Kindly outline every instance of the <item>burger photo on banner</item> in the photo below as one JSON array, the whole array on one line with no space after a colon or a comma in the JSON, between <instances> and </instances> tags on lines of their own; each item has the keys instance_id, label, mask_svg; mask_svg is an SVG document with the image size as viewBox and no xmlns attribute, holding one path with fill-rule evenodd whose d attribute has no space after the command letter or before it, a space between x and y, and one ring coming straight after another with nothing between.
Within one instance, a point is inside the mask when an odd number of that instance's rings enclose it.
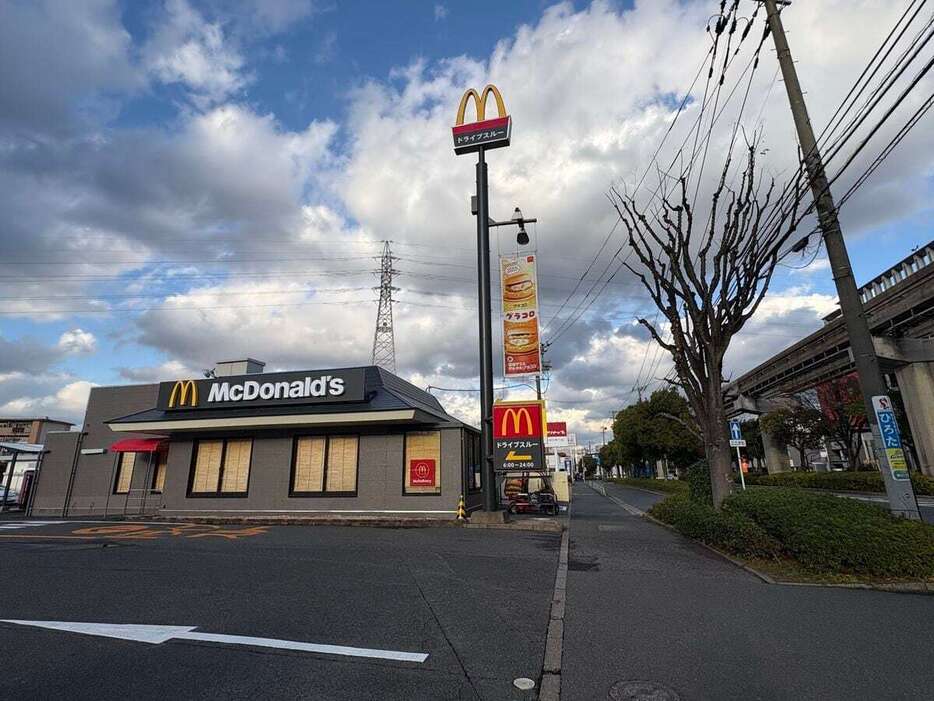
<instances>
[{"instance_id":1,"label":"burger photo on banner","mask_svg":"<svg viewBox=\"0 0 934 701\"><path fill-rule=\"evenodd\" d=\"M515 257L501 257L502 316L503 320L504 376L509 377L539 374L541 370L536 263L534 254Z\"/></svg>"}]
</instances>

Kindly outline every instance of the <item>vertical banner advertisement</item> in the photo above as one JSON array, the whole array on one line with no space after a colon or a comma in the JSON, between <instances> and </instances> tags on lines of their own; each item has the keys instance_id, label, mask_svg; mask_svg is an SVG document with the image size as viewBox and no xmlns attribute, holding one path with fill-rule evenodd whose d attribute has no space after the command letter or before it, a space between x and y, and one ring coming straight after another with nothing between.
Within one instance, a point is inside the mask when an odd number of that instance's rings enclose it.
<instances>
[{"instance_id":1,"label":"vertical banner advertisement","mask_svg":"<svg viewBox=\"0 0 934 701\"><path fill-rule=\"evenodd\" d=\"M523 255L516 257L501 257L501 277L503 329L504 375L508 377L515 377L541 373L541 363L536 266L535 255Z\"/></svg>"},{"instance_id":2,"label":"vertical banner advertisement","mask_svg":"<svg viewBox=\"0 0 934 701\"><path fill-rule=\"evenodd\" d=\"M910 478L900 436L900 432L891 399L886 395L872 396L872 401L882 438L883 444L883 452L886 458L887 464L892 476L896 480L909 480Z\"/></svg>"}]
</instances>

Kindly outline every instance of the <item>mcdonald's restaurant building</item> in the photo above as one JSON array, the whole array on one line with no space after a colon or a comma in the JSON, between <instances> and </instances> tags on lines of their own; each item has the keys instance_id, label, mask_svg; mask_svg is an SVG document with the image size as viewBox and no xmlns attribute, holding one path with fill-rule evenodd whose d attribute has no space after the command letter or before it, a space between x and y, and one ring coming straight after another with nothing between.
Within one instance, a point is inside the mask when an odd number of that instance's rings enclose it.
<instances>
[{"instance_id":1,"label":"mcdonald's restaurant building","mask_svg":"<svg viewBox=\"0 0 934 701\"><path fill-rule=\"evenodd\" d=\"M263 363L249 359L216 364L215 377L154 384L92 388L82 430L50 432L32 504L32 514L76 516L161 515L169 517L310 515L329 514L352 516L454 516L461 494L469 510L481 507L480 432L447 414L437 398L378 366L263 374Z\"/></svg>"}]
</instances>

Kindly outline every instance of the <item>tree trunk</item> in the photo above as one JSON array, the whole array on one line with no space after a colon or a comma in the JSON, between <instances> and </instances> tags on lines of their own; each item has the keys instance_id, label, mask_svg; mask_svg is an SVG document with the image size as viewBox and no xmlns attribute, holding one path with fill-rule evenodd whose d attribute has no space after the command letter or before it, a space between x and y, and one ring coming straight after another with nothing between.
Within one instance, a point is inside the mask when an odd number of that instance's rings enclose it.
<instances>
[{"instance_id":1,"label":"tree trunk","mask_svg":"<svg viewBox=\"0 0 934 701\"><path fill-rule=\"evenodd\" d=\"M804 471L808 471L809 467L809 463L806 450L803 446L798 448L801 459L801 466Z\"/></svg>"},{"instance_id":2,"label":"tree trunk","mask_svg":"<svg viewBox=\"0 0 934 701\"><path fill-rule=\"evenodd\" d=\"M731 470L732 452L723 403L722 393L718 385L715 391L708 392L708 403L707 426L705 426L706 452L710 474L713 505L715 509L720 510L724 501L732 492L732 474ZM720 378L718 373L712 377Z\"/></svg>"}]
</instances>

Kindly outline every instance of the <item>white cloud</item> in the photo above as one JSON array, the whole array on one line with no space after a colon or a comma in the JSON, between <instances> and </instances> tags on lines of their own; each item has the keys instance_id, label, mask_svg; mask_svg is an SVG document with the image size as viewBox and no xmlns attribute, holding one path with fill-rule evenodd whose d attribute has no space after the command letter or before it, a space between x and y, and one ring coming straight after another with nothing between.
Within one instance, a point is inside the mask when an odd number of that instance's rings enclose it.
<instances>
[{"instance_id":1,"label":"white cloud","mask_svg":"<svg viewBox=\"0 0 934 701\"><path fill-rule=\"evenodd\" d=\"M91 332L85 331L79 328L76 328L62 333L57 345L59 349L67 354L93 353L96 349L96 338Z\"/></svg>"},{"instance_id":2,"label":"white cloud","mask_svg":"<svg viewBox=\"0 0 934 701\"><path fill-rule=\"evenodd\" d=\"M110 117L113 107L101 94L115 91L134 91L144 84L131 57L131 36L120 22L120 9L115 0L84 0L80 2L61 2L57 0L32 0L28 2L3 2L0 6L0 129L8 128L16 134L44 138L50 135L72 135L77 126L94 116Z\"/></svg>"},{"instance_id":3,"label":"white cloud","mask_svg":"<svg viewBox=\"0 0 934 701\"><path fill-rule=\"evenodd\" d=\"M148 384L177 379L198 378L202 377L202 370L195 370L176 360L170 360L155 366L131 367L124 367L119 369L120 375L123 379L133 383Z\"/></svg>"},{"instance_id":4,"label":"white cloud","mask_svg":"<svg viewBox=\"0 0 934 701\"><path fill-rule=\"evenodd\" d=\"M90 390L96 384L83 380L76 380L67 383L52 394L47 395L25 394L8 400L0 406L0 414L11 416L49 416L79 422L85 411Z\"/></svg>"},{"instance_id":5,"label":"white cloud","mask_svg":"<svg viewBox=\"0 0 934 701\"><path fill-rule=\"evenodd\" d=\"M448 15L449 11L446 5L437 2L434 6L434 17L435 21L444 20Z\"/></svg>"},{"instance_id":6,"label":"white cloud","mask_svg":"<svg viewBox=\"0 0 934 701\"><path fill-rule=\"evenodd\" d=\"M218 102L242 89L249 79L244 73L244 60L237 49L225 40L224 30L220 23L210 23L185 0L166 0L165 9L166 16L143 50L144 59L150 71L163 83L181 83L191 90L195 99L203 105Z\"/></svg>"}]
</instances>

